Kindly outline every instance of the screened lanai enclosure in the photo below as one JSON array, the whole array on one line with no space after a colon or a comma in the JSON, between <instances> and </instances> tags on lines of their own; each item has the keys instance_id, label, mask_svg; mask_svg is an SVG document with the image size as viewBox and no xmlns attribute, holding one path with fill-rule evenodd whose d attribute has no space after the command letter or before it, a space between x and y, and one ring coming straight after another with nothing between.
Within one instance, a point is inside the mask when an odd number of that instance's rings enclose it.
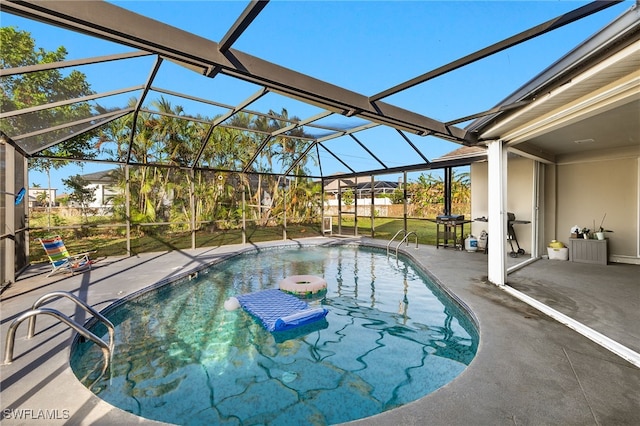
<instances>
[{"instance_id":1,"label":"screened lanai enclosure","mask_svg":"<svg viewBox=\"0 0 640 426\"><path fill-rule=\"evenodd\" d=\"M313 24L297 15L318 8L335 8L337 17L345 5L301 2L182 2L184 14L169 18L161 13L165 2L50 2L1 0L2 19L2 94L0 159L2 283L9 284L29 263L34 239L56 232L93 250L107 244L119 245L119 255L145 250L141 234L161 243L166 250L334 233L358 235L360 223L366 223L365 233L376 237L376 219L382 216L399 221L406 231L408 219L432 219L437 215L472 214L458 185L468 185L468 165L488 158L479 121L484 128L525 108L552 86L541 86L512 100L506 97L533 75L514 64L536 52L536 74L600 26L592 20L601 13L612 15L619 1L600 1L551 7L538 17L511 16L523 23L500 30L494 22L495 42L477 47L471 34L484 28L459 29L468 39L431 56L431 44L448 33L418 34L416 39L397 39L392 29L409 17L435 10L435 2L407 3L400 8L384 2L361 3L361 7L389 7L399 14L394 25L360 21L358 6L340 19L351 19L353 41L333 38L330 21ZM80 165L80 172L69 172L64 179L74 189L64 210L56 205L50 182L34 189L29 181L29 169L46 174ZM438 6L453 25L472 3L450 2ZM541 46L564 45L554 57L540 56ZM392 38L393 52L378 51L379 36ZM349 56L359 57L366 68L350 74ZM358 75L373 74L373 86L363 87ZM420 185L431 193L417 209ZM270 59L283 50L291 51L280 64ZM468 86L452 89L454 74ZM28 191L20 203L17 195L23 187ZM74 214L82 219L74 223L64 215ZM276 28L288 28L285 41ZM208 15L206 26L195 17ZM567 74L552 82L560 85ZM424 21L409 24L424 28Z\"/></svg>"}]
</instances>

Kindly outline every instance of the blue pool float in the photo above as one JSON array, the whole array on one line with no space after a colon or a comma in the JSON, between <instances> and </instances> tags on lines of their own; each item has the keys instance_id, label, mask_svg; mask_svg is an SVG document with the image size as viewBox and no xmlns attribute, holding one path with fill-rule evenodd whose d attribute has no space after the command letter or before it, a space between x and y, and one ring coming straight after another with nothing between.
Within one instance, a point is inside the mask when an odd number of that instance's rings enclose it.
<instances>
[{"instance_id":1,"label":"blue pool float","mask_svg":"<svg viewBox=\"0 0 640 426\"><path fill-rule=\"evenodd\" d=\"M259 320L266 330L270 332L286 331L324 319L329 311L324 308L312 308L305 302L296 297L286 293L278 289L269 289L237 296L227 300L224 305L226 310L231 310L240 307Z\"/></svg>"}]
</instances>

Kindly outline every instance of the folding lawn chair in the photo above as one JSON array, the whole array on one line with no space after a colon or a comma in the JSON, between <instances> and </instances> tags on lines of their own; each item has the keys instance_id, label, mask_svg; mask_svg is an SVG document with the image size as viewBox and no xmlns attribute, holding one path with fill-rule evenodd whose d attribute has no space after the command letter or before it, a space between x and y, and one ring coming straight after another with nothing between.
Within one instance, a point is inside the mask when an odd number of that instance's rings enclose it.
<instances>
[{"instance_id":1,"label":"folding lawn chair","mask_svg":"<svg viewBox=\"0 0 640 426\"><path fill-rule=\"evenodd\" d=\"M96 251L87 252L74 255L70 255L61 237L57 235L49 238L39 238L37 239L42 245L52 265L52 271L46 276L49 277L59 272L73 273L91 269L92 263L88 255Z\"/></svg>"}]
</instances>

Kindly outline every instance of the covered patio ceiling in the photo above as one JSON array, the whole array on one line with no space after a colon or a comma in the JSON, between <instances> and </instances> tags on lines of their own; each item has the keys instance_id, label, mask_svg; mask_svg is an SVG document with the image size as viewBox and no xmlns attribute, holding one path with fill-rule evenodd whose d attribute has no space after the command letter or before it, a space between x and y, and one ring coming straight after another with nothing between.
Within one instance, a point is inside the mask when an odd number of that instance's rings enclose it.
<instances>
[{"instance_id":1,"label":"covered patio ceiling","mask_svg":"<svg viewBox=\"0 0 640 426\"><path fill-rule=\"evenodd\" d=\"M304 145L292 162L270 172L287 176L296 165L313 157L315 166L308 174L314 177L383 174L461 165L483 157L483 153L434 160L431 147L444 141L452 144L445 152L455 149L457 145L482 147L486 139L503 139L525 152L550 162L570 149L582 149L575 140L598 140L602 149L609 143L637 145L640 132L638 85L639 54L633 44L640 36L637 4L617 19L615 23L557 62L516 91L502 86L504 101L486 105L485 109L446 120L400 106L404 98L425 96L419 87L466 67L474 67L477 63L615 6L621 1L596 1L557 16L386 89L363 94L232 48L270 7L286 9L288 2L250 1L218 42L127 9L127 3L14 1L1 0L1 11L13 15L84 35L83 43L107 43L121 52L54 63L0 70L1 78L52 70L78 70L90 76L92 69L100 68L100 75L118 76L110 88L108 79L89 80L97 90L93 95L43 104L34 104L18 110L1 110L0 119L26 121L44 111L85 103L92 105L89 115L77 121L41 123L34 119L32 129L18 133L6 131L6 136L28 157L38 157L46 149L127 116L134 131L127 152L117 155L102 153L91 161L119 164L142 164L132 152L137 120L143 113L205 124L207 130L189 154L189 163L180 165L183 169L249 172L273 142L294 139ZM234 129L253 136L254 143L246 159L238 159L232 169L204 161L201 154L210 142L214 127ZM534 130L526 125L611 83L631 88L620 99L620 89L603 96L599 109L583 107L582 113ZM244 113L278 122L278 129L263 130L240 126L234 118ZM179 113L158 107L158 97L183 108ZM604 64L589 78L576 78L597 62ZM232 86L235 99L220 94ZM441 103L467 100L440 98ZM558 144L559 137L572 143ZM187 80L192 90L184 89ZM70 158L81 162L87 158ZM608 137L600 135L604 128ZM626 76L625 82L615 83Z\"/></svg>"}]
</instances>

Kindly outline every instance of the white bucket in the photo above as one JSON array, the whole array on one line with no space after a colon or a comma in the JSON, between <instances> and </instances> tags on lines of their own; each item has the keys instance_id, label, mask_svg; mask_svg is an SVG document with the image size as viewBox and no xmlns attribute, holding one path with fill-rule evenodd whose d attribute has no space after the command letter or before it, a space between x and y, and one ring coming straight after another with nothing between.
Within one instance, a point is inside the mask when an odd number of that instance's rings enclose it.
<instances>
[{"instance_id":1,"label":"white bucket","mask_svg":"<svg viewBox=\"0 0 640 426\"><path fill-rule=\"evenodd\" d=\"M566 248L555 248L547 247L548 257L551 260L561 260L565 261L569 259L569 249L565 247Z\"/></svg>"},{"instance_id":2,"label":"white bucket","mask_svg":"<svg viewBox=\"0 0 640 426\"><path fill-rule=\"evenodd\" d=\"M479 238L478 239L478 243L477 245L478 249L484 250L485 249L487 245L488 235L486 231L484 229L481 233Z\"/></svg>"},{"instance_id":3,"label":"white bucket","mask_svg":"<svg viewBox=\"0 0 640 426\"><path fill-rule=\"evenodd\" d=\"M478 247L478 242L477 240L474 236L470 235L465 239L465 250L468 252L473 252L477 251Z\"/></svg>"}]
</instances>

